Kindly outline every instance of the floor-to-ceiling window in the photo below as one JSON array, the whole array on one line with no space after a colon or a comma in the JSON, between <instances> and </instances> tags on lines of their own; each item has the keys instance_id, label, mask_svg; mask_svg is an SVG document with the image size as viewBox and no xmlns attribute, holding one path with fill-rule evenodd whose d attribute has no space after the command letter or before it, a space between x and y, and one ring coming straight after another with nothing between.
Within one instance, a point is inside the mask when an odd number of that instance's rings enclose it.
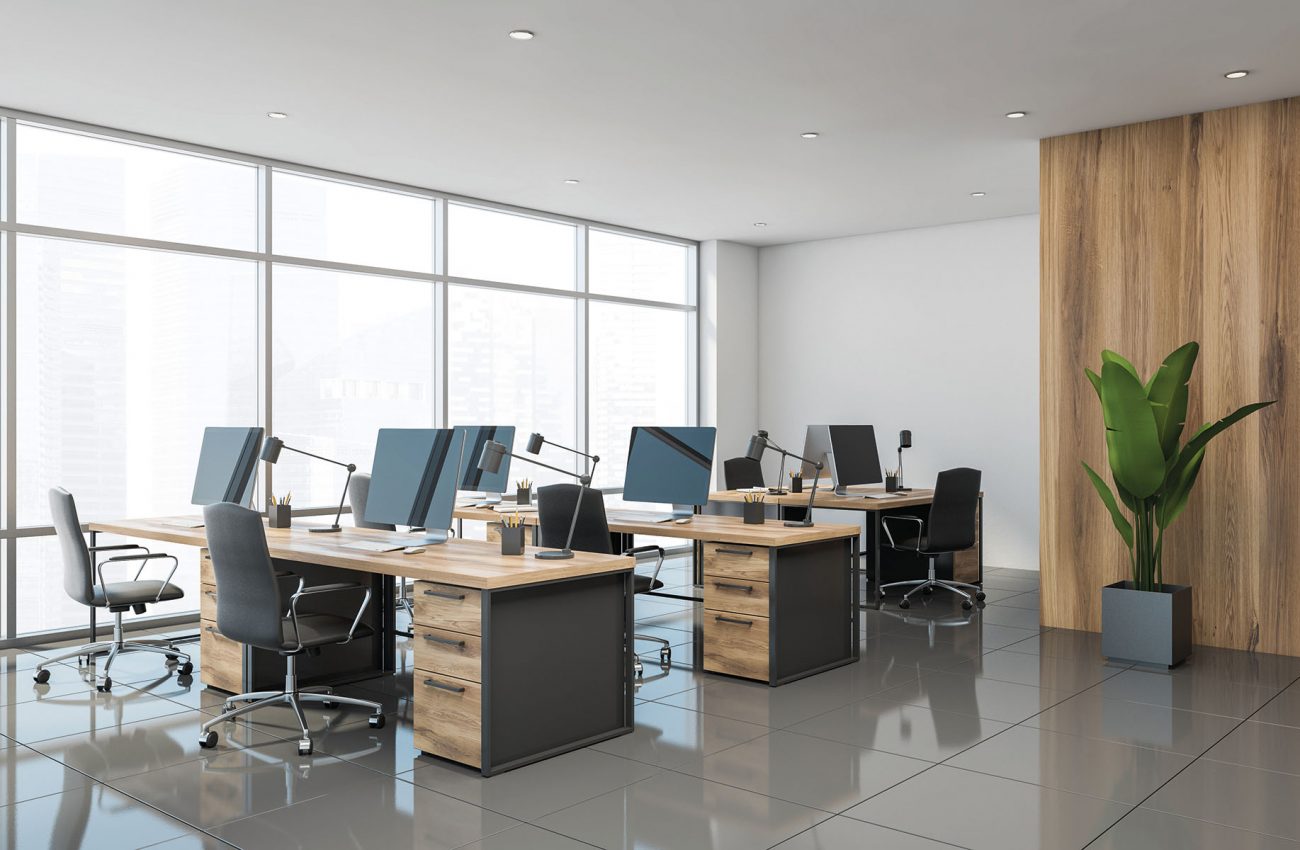
<instances>
[{"instance_id":1,"label":"floor-to-ceiling window","mask_svg":"<svg viewBox=\"0 0 1300 850\"><path fill-rule=\"evenodd\" d=\"M603 456L596 484L613 490L621 486L628 431L635 424L693 424L696 419L695 243L461 198L59 121L0 110L0 373L2 392L0 556L4 605L0 640L22 639L86 625L87 611L62 593L62 564L50 525L48 490L59 485L75 494L82 519L195 512L189 501L199 442L206 425L262 425L293 446L369 469L378 428L490 423L517 425L519 451L530 433ZM342 494L343 470L286 452L275 467L262 467L258 496L292 491L296 509L329 508ZM159 616L197 610L196 557L176 547L186 599L150 610ZM511 476L549 482L563 477L519 462ZM576 471L580 459L548 447L540 459Z\"/></svg>"}]
</instances>

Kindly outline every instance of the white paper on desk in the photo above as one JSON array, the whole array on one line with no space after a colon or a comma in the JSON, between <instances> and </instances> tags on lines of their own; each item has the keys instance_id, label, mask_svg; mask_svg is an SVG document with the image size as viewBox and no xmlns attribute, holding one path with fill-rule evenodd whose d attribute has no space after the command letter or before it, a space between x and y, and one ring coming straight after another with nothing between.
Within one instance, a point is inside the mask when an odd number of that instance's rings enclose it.
<instances>
[{"instance_id":1,"label":"white paper on desk","mask_svg":"<svg viewBox=\"0 0 1300 850\"><path fill-rule=\"evenodd\" d=\"M885 492L886 493L874 493L864 494L862 498L873 499L889 499L900 498L902 494Z\"/></svg>"},{"instance_id":2,"label":"white paper on desk","mask_svg":"<svg viewBox=\"0 0 1300 850\"><path fill-rule=\"evenodd\" d=\"M538 510L536 505L496 504L491 507L495 512L502 513L534 512Z\"/></svg>"}]
</instances>

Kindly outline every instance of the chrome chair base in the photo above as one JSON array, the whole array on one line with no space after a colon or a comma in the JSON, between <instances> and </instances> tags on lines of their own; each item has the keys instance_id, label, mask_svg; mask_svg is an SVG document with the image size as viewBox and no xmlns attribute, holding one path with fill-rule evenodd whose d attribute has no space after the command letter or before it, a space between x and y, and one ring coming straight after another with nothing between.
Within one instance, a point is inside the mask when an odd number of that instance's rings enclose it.
<instances>
[{"instance_id":1,"label":"chrome chair base","mask_svg":"<svg viewBox=\"0 0 1300 850\"><path fill-rule=\"evenodd\" d=\"M111 666L118 655L125 652L149 652L166 656L167 660L180 662L176 672L181 676L189 676L194 672L190 655L177 649L174 640L160 641L153 640L129 641L125 639L122 622L123 612L115 612L112 639L84 645L54 657L45 659L35 668L34 679L38 685L47 683L50 677L49 666L74 657L86 656L88 665L96 664L96 690L104 694L112 689ZM107 654L100 669L94 656Z\"/></svg>"},{"instance_id":2,"label":"chrome chair base","mask_svg":"<svg viewBox=\"0 0 1300 850\"><path fill-rule=\"evenodd\" d=\"M969 583L937 579L933 558L930 558L927 579L911 580L894 582L880 586L877 593L882 600L889 588L909 586L913 588L905 594L899 604L900 608L906 609L910 607L910 597L919 591L940 587L961 596L963 609L969 610L973 607L974 601L983 601L986 595L980 586ZM975 591L973 595L966 592L961 588L966 588Z\"/></svg>"},{"instance_id":3,"label":"chrome chair base","mask_svg":"<svg viewBox=\"0 0 1300 850\"><path fill-rule=\"evenodd\" d=\"M634 634L632 639L657 643L661 645L660 653L660 666L666 668L671 665L671 646L669 640L653 636ZM643 677L644 669L639 653L634 653L634 671L637 678Z\"/></svg>"}]
</instances>

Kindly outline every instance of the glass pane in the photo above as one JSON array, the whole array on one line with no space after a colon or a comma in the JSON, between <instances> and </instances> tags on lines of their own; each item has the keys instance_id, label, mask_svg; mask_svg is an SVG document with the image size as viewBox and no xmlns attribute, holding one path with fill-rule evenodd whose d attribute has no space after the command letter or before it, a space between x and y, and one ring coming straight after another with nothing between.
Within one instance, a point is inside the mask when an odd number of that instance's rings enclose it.
<instances>
[{"instance_id":1,"label":"glass pane","mask_svg":"<svg viewBox=\"0 0 1300 850\"><path fill-rule=\"evenodd\" d=\"M273 213L273 250L276 254L431 273L433 269L434 200L301 175L276 171L273 175L272 201Z\"/></svg>"},{"instance_id":2,"label":"glass pane","mask_svg":"<svg viewBox=\"0 0 1300 850\"><path fill-rule=\"evenodd\" d=\"M49 525L48 488L61 485L75 495L82 520L197 512L189 505L203 429L209 425L255 425L258 418L257 327L257 265L252 262L20 236L17 251L17 424L17 514L19 525Z\"/></svg>"},{"instance_id":3,"label":"glass pane","mask_svg":"<svg viewBox=\"0 0 1300 850\"><path fill-rule=\"evenodd\" d=\"M433 283L276 266L273 279L273 421L275 434L291 446L370 471L379 427L432 427L434 423ZM347 473L340 467L285 451L274 468L273 483L278 496L292 492L295 507L338 505Z\"/></svg>"},{"instance_id":4,"label":"glass pane","mask_svg":"<svg viewBox=\"0 0 1300 850\"><path fill-rule=\"evenodd\" d=\"M576 301L565 298L454 286L449 291L448 325L449 423L454 425L495 424L516 426L515 451L522 454L530 432L538 432L561 446L576 447L577 417ZM518 459L512 461L510 479L529 478L540 484L574 480ZM567 469L579 469L576 456L552 447L544 447L538 458L544 462Z\"/></svg>"},{"instance_id":5,"label":"glass pane","mask_svg":"<svg viewBox=\"0 0 1300 850\"><path fill-rule=\"evenodd\" d=\"M694 319L694 313L625 305L593 302L589 303L589 429L592 451L603 457L594 483L598 486L622 487L631 428L640 425L692 425L688 420L688 322Z\"/></svg>"},{"instance_id":6,"label":"glass pane","mask_svg":"<svg viewBox=\"0 0 1300 850\"><path fill-rule=\"evenodd\" d=\"M16 559L17 583L16 600L17 608L16 621L17 633L22 634L74 627L88 628L90 609L72 599L63 590L63 565L57 538L50 536L18 539ZM198 548L146 542L152 552L164 551L176 556L179 563L171 581L186 593L181 599L149 605L144 616L149 617L195 612L199 609ZM148 563L141 575L142 579L166 579L171 569L171 563L159 560ZM136 563L105 568L105 577L110 581L133 578L140 564ZM99 545L110 545L135 541L110 535L99 535ZM111 622L111 616L100 609L97 618L99 627ZM164 672L163 657L157 656L159 676ZM139 620L136 615L127 614L127 622Z\"/></svg>"},{"instance_id":7,"label":"glass pane","mask_svg":"<svg viewBox=\"0 0 1300 850\"><path fill-rule=\"evenodd\" d=\"M19 123L17 130L17 218L23 223L245 250L257 249L257 171L256 167Z\"/></svg>"},{"instance_id":8,"label":"glass pane","mask_svg":"<svg viewBox=\"0 0 1300 850\"><path fill-rule=\"evenodd\" d=\"M689 252L686 246L591 229L588 234L590 292L678 303L688 303L688 264Z\"/></svg>"},{"instance_id":9,"label":"glass pane","mask_svg":"<svg viewBox=\"0 0 1300 850\"><path fill-rule=\"evenodd\" d=\"M576 226L453 203L448 205L448 274L452 276L561 289L576 289Z\"/></svg>"}]
</instances>

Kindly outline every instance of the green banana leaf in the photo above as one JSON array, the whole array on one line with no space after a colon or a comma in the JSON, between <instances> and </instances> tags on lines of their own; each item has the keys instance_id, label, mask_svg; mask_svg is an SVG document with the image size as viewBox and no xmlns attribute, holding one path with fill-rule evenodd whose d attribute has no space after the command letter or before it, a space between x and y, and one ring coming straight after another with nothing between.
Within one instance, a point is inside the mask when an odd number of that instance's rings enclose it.
<instances>
[{"instance_id":1,"label":"green banana leaf","mask_svg":"<svg viewBox=\"0 0 1300 850\"><path fill-rule=\"evenodd\" d=\"M1172 477L1167 479L1156 508L1156 523L1162 529L1166 529L1176 520L1186 507L1201 467L1205 450L1204 446L1186 465L1181 467L1176 478Z\"/></svg>"},{"instance_id":2,"label":"green banana leaf","mask_svg":"<svg viewBox=\"0 0 1300 850\"><path fill-rule=\"evenodd\" d=\"M1106 482L1084 461L1082 464L1094 487L1110 513L1113 524L1123 539L1127 547L1131 550L1133 546L1133 526L1120 510L1115 498Z\"/></svg>"},{"instance_id":3,"label":"green banana leaf","mask_svg":"<svg viewBox=\"0 0 1300 850\"><path fill-rule=\"evenodd\" d=\"M1175 482L1188 478L1187 469L1194 464L1199 465L1199 458L1210 440L1247 416L1262 409L1275 404L1276 400L1245 405L1214 423L1203 423L1183 447L1176 461L1166 474L1166 481ZM1171 522L1182 511L1180 507L1167 522ZM1193 472L1190 477L1193 484L1197 473Z\"/></svg>"},{"instance_id":4,"label":"green banana leaf","mask_svg":"<svg viewBox=\"0 0 1300 850\"><path fill-rule=\"evenodd\" d=\"M1106 359L1101 375L1101 400L1105 423L1109 465L1116 484L1137 500L1147 499L1158 491L1166 476L1166 467L1153 413L1144 388L1138 377L1113 359Z\"/></svg>"},{"instance_id":5,"label":"green banana leaf","mask_svg":"<svg viewBox=\"0 0 1300 850\"><path fill-rule=\"evenodd\" d=\"M1189 342L1176 350L1165 359L1146 387L1148 400L1151 404L1163 453L1169 466L1178 456L1178 444L1185 426L1189 392L1188 385L1199 351L1199 345L1195 342Z\"/></svg>"},{"instance_id":6,"label":"green banana leaf","mask_svg":"<svg viewBox=\"0 0 1300 850\"><path fill-rule=\"evenodd\" d=\"M1108 349L1102 351L1103 370L1106 363L1114 363L1120 366L1132 375L1140 384L1141 378L1133 364L1128 360L1114 351Z\"/></svg>"}]
</instances>

